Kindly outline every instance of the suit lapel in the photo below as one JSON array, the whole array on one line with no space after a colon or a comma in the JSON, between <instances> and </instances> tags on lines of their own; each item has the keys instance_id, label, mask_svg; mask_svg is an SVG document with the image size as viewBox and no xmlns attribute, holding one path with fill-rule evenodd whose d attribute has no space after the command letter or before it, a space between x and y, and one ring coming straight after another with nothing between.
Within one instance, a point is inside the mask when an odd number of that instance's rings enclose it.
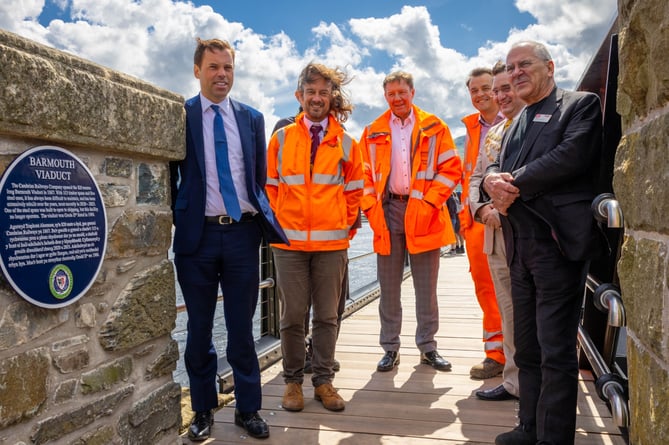
<instances>
[{"instance_id":1,"label":"suit lapel","mask_svg":"<svg viewBox=\"0 0 669 445\"><path fill-rule=\"evenodd\" d=\"M187 119L191 127L191 136L193 140L195 155L200 172L203 178L205 177L205 165L204 146L202 120L202 107L199 94L186 103L186 109Z\"/></svg>"},{"instance_id":2,"label":"suit lapel","mask_svg":"<svg viewBox=\"0 0 669 445\"><path fill-rule=\"evenodd\" d=\"M518 156L511 169L511 172L524 164L536 140L546 126L551 124L558 106L559 102L561 102L561 94L559 100L557 97L557 89L555 89L533 115L528 114L527 119L528 125L531 125L525 136L523 143L521 147L521 151ZM546 115L551 116L549 120L545 122L538 121L535 117L539 115Z\"/></svg>"},{"instance_id":3,"label":"suit lapel","mask_svg":"<svg viewBox=\"0 0 669 445\"><path fill-rule=\"evenodd\" d=\"M502 140L501 144L499 157L497 162L500 167L503 165L505 159L507 146L510 139L510 135L514 134L520 120L516 117L516 118L511 125L504 134Z\"/></svg>"},{"instance_id":4,"label":"suit lapel","mask_svg":"<svg viewBox=\"0 0 669 445\"><path fill-rule=\"evenodd\" d=\"M237 102L231 99L230 102L235 118L238 127L242 151L246 182L247 189L249 197L255 197L255 189L254 185L255 179L255 170L253 166L254 160L254 152L255 148L254 133L251 122L250 113Z\"/></svg>"}]
</instances>

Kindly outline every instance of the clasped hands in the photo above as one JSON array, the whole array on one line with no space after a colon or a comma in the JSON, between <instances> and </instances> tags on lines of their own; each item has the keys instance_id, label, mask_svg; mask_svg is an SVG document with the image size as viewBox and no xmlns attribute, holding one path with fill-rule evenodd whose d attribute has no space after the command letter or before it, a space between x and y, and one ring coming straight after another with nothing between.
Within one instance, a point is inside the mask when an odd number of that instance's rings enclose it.
<instances>
[{"instance_id":1,"label":"clasped hands","mask_svg":"<svg viewBox=\"0 0 669 445\"><path fill-rule=\"evenodd\" d=\"M519 189L511 183L515 180L509 172L502 172L500 173L492 173L484 177L483 188L491 199L493 208L499 211L500 214L507 215L507 210L518 197L519 195Z\"/></svg>"}]
</instances>

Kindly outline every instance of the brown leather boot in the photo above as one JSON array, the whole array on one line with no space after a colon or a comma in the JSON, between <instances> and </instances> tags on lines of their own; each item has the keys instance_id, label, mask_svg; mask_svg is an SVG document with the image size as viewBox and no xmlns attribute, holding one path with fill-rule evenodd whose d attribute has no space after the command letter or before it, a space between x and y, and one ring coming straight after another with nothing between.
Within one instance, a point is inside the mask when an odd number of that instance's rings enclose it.
<instances>
[{"instance_id":1,"label":"brown leather boot","mask_svg":"<svg viewBox=\"0 0 669 445\"><path fill-rule=\"evenodd\" d=\"M486 357L482 362L473 366L470 370L470 378L479 380L488 379L496 376L502 374L504 368L504 364L498 362L493 359Z\"/></svg>"},{"instance_id":2,"label":"brown leather boot","mask_svg":"<svg viewBox=\"0 0 669 445\"><path fill-rule=\"evenodd\" d=\"M290 411L299 411L303 410L304 406L304 401L302 389L302 385L298 383L287 383L284 394L282 400L282 406L285 410Z\"/></svg>"},{"instance_id":3,"label":"brown leather boot","mask_svg":"<svg viewBox=\"0 0 669 445\"><path fill-rule=\"evenodd\" d=\"M326 383L315 387L314 393L314 397L317 401L321 401L324 407L329 410L334 411L340 411L345 409L345 403L343 399L339 396L337 392L331 383Z\"/></svg>"}]
</instances>

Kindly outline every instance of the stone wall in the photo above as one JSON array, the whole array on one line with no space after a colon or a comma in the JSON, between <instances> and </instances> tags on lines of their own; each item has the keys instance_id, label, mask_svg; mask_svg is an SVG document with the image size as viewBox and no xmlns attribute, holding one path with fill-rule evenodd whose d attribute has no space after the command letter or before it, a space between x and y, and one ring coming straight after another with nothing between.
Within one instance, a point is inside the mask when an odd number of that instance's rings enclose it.
<instances>
[{"instance_id":1,"label":"stone wall","mask_svg":"<svg viewBox=\"0 0 669 445\"><path fill-rule=\"evenodd\" d=\"M622 118L623 134L617 153L614 177L614 190L623 210L625 221L625 237L618 269L625 304L628 316L628 364L631 420L630 439L631 444L669 444L669 423L666 419L669 412L669 299L667 280L669 273L669 4L666 0L619 0L619 41L620 71L617 107Z\"/></svg>"},{"instance_id":2,"label":"stone wall","mask_svg":"<svg viewBox=\"0 0 669 445\"><path fill-rule=\"evenodd\" d=\"M171 213L169 207L168 161L181 158L185 153L183 98L130 77L0 30L0 172L25 149L41 145L54 145L69 150L88 166L101 190L107 214L108 246L100 273L89 291L73 304L56 310L34 306L15 293L4 276L0 276L0 444L36 443L125 444L179 443L180 407L180 387L171 378L180 352L171 335L176 319L174 273L167 254L171 238Z\"/></svg>"}]
</instances>

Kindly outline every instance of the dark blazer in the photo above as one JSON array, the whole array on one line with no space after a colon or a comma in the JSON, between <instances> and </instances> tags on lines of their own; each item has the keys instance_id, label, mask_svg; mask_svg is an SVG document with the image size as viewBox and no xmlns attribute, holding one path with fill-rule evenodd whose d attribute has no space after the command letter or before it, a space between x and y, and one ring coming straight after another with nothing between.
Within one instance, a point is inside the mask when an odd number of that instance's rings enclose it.
<instances>
[{"instance_id":1,"label":"dark blazer","mask_svg":"<svg viewBox=\"0 0 669 445\"><path fill-rule=\"evenodd\" d=\"M505 149L510 135L514 132L517 120L506 133L498 162L490 165L485 173L500 172L500 164L515 177L513 184L519 188L520 196L508 210L508 217L502 219L508 262L511 262L513 250L513 230L509 218L526 222L528 212L538 217L537 222L544 221L550 228L550 233L565 257L574 261L591 258L598 250L600 238L591 209L591 204L596 195L596 182L601 149L602 119L600 102L597 95L584 92L570 92L555 87L532 116L528 116L528 122L533 122L526 134L518 157L509 170L505 167Z\"/></svg>"},{"instance_id":2,"label":"dark blazer","mask_svg":"<svg viewBox=\"0 0 669 445\"><path fill-rule=\"evenodd\" d=\"M170 163L170 177L173 218L175 226L173 249L176 254L189 254L194 252L199 245L205 222L206 188L204 147L202 127L202 112L200 96L198 95L185 102L186 118L186 156L182 161ZM261 227L265 240L270 243L287 243L287 238L276 220L264 191L267 171L264 117L260 112L246 105L231 99L231 104L239 130L243 152L246 184L250 201L258 211L257 221Z\"/></svg>"}]
</instances>

